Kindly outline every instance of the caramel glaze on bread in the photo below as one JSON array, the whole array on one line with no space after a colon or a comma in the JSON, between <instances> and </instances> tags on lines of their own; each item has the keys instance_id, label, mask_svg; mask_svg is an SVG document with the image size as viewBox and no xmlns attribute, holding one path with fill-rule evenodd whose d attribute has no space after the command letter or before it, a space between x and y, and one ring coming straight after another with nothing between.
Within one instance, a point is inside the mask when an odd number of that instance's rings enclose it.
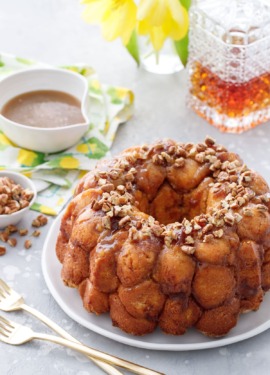
<instances>
[{"instance_id":1,"label":"caramel glaze on bread","mask_svg":"<svg viewBox=\"0 0 270 375\"><path fill-rule=\"evenodd\" d=\"M240 313L258 309L265 293L270 287L270 199L269 188L264 179L245 165L236 153L229 152L208 136L203 144L177 143L171 140L166 140L150 145L129 148L111 160L102 161L79 182L73 199L64 213L56 247L57 256L62 264L62 279L67 286L78 288L85 309L89 312L99 314L110 312L112 323L128 333L138 335L150 333L158 326L167 334L182 335L188 328L193 326L206 335L216 337L227 334L237 323Z\"/></svg>"}]
</instances>

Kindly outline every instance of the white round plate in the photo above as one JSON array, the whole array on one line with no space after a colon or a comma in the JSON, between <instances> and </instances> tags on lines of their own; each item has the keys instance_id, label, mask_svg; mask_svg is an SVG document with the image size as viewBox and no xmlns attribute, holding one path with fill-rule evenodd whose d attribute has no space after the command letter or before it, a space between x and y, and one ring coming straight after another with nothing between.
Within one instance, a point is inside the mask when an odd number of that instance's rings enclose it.
<instances>
[{"instance_id":1,"label":"white round plate","mask_svg":"<svg viewBox=\"0 0 270 375\"><path fill-rule=\"evenodd\" d=\"M251 312L240 316L237 326L225 337L217 339L213 339L206 337L198 332L194 329L189 330L184 336L175 336L167 335L158 330L151 334L138 337L126 334L116 327L113 327L109 315L105 314L98 316L89 313L83 308L81 299L76 289L69 288L64 285L61 279L61 265L56 256L55 247L61 219L60 215L53 224L49 232L43 248L42 265L44 277L48 287L55 300L68 316L83 326L97 333L119 342L136 347L155 350L182 351L205 349L223 346L244 340L254 336L270 328L270 293L267 293L261 306L257 312Z\"/></svg>"}]
</instances>

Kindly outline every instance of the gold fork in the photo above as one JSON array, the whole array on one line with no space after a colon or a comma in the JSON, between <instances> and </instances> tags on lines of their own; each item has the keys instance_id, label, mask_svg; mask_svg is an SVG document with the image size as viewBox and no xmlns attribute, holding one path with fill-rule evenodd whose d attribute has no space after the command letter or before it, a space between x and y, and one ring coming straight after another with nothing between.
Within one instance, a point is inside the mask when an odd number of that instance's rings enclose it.
<instances>
[{"instance_id":1,"label":"gold fork","mask_svg":"<svg viewBox=\"0 0 270 375\"><path fill-rule=\"evenodd\" d=\"M61 337L40 333L35 332L30 328L6 319L0 316L0 340L8 344L15 345L20 345L35 339L43 340L52 342L61 345L65 346L69 348L103 361L118 366L122 367L139 375L165 375L163 374L117 357L108 354L89 347L85 345L79 344L75 342L67 340Z\"/></svg>"},{"instance_id":2,"label":"gold fork","mask_svg":"<svg viewBox=\"0 0 270 375\"><path fill-rule=\"evenodd\" d=\"M0 278L0 310L7 312L19 310L23 310L33 315L62 337L73 342L80 343L80 342L51 320L43 314L37 310L25 304L24 298L9 286ZM90 359L106 373L109 375L122 375L122 373L108 363L105 363L95 359L88 356Z\"/></svg>"}]
</instances>

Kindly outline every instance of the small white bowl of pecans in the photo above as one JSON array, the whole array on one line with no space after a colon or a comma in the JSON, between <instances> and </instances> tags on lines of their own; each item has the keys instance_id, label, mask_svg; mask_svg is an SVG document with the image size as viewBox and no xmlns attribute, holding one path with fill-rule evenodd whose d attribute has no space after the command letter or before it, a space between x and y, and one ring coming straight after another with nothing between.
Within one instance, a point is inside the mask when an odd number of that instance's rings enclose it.
<instances>
[{"instance_id":1,"label":"small white bowl of pecans","mask_svg":"<svg viewBox=\"0 0 270 375\"><path fill-rule=\"evenodd\" d=\"M4 170L0 172L0 228L4 228L10 225L16 225L23 217L30 208L34 202L36 198L36 190L34 185L32 181L28 178L20 173Z\"/></svg>"}]
</instances>

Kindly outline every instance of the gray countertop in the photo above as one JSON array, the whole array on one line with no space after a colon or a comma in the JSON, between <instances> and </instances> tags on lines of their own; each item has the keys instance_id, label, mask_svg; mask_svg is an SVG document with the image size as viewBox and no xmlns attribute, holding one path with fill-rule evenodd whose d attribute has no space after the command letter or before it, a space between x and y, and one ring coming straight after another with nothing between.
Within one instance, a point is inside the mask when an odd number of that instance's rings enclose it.
<instances>
[{"instance_id":1,"label":"gray countertop","mask_svg":"<svg viewBox=\"0 0 270 375\"><path fill-rule=\"evenodd\" d=\"M129 87L135 92L135 116L126 124L120 126L111 153L116 153L129 146L149 142L164 137L169 137L183 141L202 141L206 135L210 135L230 149L239 153L250 167L254 168L270 182L270 123L263 125L241 135L223 134L186 108L185 99L187 88L185 71L169 76L158 76L138 69L119 42L106 43L102 38L98 28L84 24L80 17L81 7L76 0L0 0L0 50L13 54L57 65L84 62L93 66L97 71L102 82ZM269 350L270 344L270 330L250 339L229 346L208 350L184 352L161 352L139 349L121 344L94 333L81 326L68 317L56 303L48 290L43 277L41 267L42 246L48 230L54 219L50 218L48 225L43 228L41 237L33 240L33 246L28 250L23 250L23 237L17 247L8 249L7 254L0 258L0 277L4 279L25 297L27 303L43 312L74 336L89 345L158 370L169 375L203 375L216 373L223 375L253 374L258 371L263 375L269 374L270 362ZM76 375L99 375L103 372L84 357L66 349L48 343L35 341L19 347L13 347L0 343L0 374L7 375L53 374ZM11 313L12 318L29 325L37 330L49 331L33 318L25 313ZM21 227L30 227L31 219L38 214L31 212L21 223Z\"/></svg>"}]
</instances>

